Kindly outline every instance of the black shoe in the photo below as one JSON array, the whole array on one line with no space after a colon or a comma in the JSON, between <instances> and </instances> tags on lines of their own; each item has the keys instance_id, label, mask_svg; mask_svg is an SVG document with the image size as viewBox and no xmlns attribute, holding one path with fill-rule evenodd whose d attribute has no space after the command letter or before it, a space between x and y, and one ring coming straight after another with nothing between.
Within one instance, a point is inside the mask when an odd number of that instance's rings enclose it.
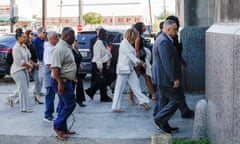
<instances>
[{"instance_id":1,"label":"black shoe","mask_svg":"<svg viewBox=\"0 0 240 144\"><path fill-rule=\"evenodd\" d=\"M85 103L84 105L83 102L78 102L78 105L81 107L86 107Z\"/></svg>"},{"instance_id":2,"label":"black shoe","mask_svg":"<svg viewBox=\"0 0 240 144\"><path fill-rule=\"evenodd\" d=\"M182 118L189 119L194 118L194 111L190 110L187 111L182 113Z\"/></svg>"},{"instance_id":3,"label":"black shoe","mask_svg":"<svg viewBox=\"0 0 240 144\"><path fill-rule=\"evenodd\" d=\"M90 98L92 101L93 99L93 95L90 94L89 89L86 89L85 92Z\"/></svg>"},{"instance_id":4,"label":"black shoe","mask_svg":"<svg viewBox=\"0 0 240 144\"><path fill-rule=\"evenodd\" d=\"M107 96L103 98L99 101L104 102L112 102L112 98L111 98Z\"/></svg>"},{"instance_id":5,"label":"black shoe","mask_svg":"<svg viewBox=\"0 0 240 144\"><path fill-rule=\"evenodd\" d=\"M35 96L35 105L36 103L40 104L44 104L45 103L41 102L39 96Z\"/></svg>"},{"instance_id":6,"label":"black shoe","mask_svg":"<svg viewBox=\"0 0 240 144\"><path fill-rule=\"evenodd\" d=\"M166 133L172 134L172 133L169 127L167 127L167 126L160 123L156 121L154 121L155 125L157 125L160 131L162 131Z\"/></svg>"},{"instance_id":7,"label":"black shoe","mask_svg":"<svg viewBox=\"0 0 240 144\"><path fill-rule=\"evenodd\" d=\"M177 127L171 127L167 122L166 125L168 128L169 129L173 132L179 132L179 128Z\"/></svg>"}]
</instances>

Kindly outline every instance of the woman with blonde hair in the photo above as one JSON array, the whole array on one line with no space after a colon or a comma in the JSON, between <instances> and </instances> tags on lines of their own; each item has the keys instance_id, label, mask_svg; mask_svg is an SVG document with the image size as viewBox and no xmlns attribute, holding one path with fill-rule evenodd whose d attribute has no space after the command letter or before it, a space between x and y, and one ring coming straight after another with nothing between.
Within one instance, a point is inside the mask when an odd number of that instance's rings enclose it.
<instances>
[{"instance_id":1,"label":"woman with blonde hair","mask_svg":"<svg viewBox=\"0 0 240 144\"><path fill-rule=\"evenodd\" d=\"M141 92L140 83L136 73L134 69L135 66L139 65L146 66L144 65L146 64L136 57L135 50L132 46L136 39L139 35L137 31L136 30L131 28L132 29L128 29L125 33L124 38L120 44L119 51L119 53L117 67L116 72L117 70L117 78L114 92L114 96L113 100L112 109L115 112L123 112L125 111L120 108L120 105L122 93L127 81L133 92L136 96L139 101L140 106L147 110L151 108L149 104L148 106L149 100L147 96L146 96Z\"/></svg>"}]
</instances>

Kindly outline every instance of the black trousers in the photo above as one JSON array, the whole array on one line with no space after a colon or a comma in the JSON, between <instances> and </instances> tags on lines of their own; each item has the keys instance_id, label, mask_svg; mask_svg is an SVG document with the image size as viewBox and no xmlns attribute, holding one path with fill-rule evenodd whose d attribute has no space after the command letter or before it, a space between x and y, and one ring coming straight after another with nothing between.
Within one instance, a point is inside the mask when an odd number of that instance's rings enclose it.
<instances>
[{"instance_id":1,"label":"black trousers","mask_svg":"<svg viewBox=\"0 0 240 144\"><path fill-rule=\"evenodd\" d=\"M106 69L106 65L108 64L104 63L103 65L103 69L102 73L100 73L97 67L96 63L92 63L92 70L91 74L92 74L91 80L91 84L90 88L87 89L87 90L92 98L98 89L99 91L100 89L100 94L101 100L106 99L104 98L108 97L107 92L107 86L110 80L108 79L110 78L109 75L109 71L110 70Z\"/></svg>"},{"instance_id":2,"label":"black trousers","mask_svg":"<svg viewBox=\"0 0 240 144\"><path fill-rule=\"evenodd\" d=\"M73 87L75 91L76 98L76 102L79 103L85 101L85 96L84 92L83 83L80 75L78 73L76 77L77 79L77 83L73 82L71 83L73 83Z\"/></svg>"},{"instance_id":3,"label":"black trousers","mask_svg":"<svg viewBox=\"0 0 240 144\"><path fill-rule=\"evenodd\" d=\"M161 107L162 109L161 103L167 103L167 101L165 102L160 102L165 100L167 99L159 99L161 98L161 94L160 89L155 88L156 101L155 101L156 103L154 108L153 115L156 115L157 112L160 111ZM180 91L182 98L183 96L183 99L179 105L179 107L178 107L182 115L189 112L190 110L190 109L187 105L184 93L183 88L181 88L181 93Z\"/></svg>"},{"instance_id":4,"label":"black trousers","mask_svg":"<svg viewBox=\"0 0 240 144\"><path fill-rule=\"evenodd\" d=\"M158 103L155 104L158 106L155 106L154 113L154 120L158 122L159 123L165 124L169 122L168 121L173 115L175 113L179 106L184 100L184 95L181 90L181 88L157 88L157 90L156 91L161 93L161 94L160 98L159 95L156 100Z\"/></svg>"}]
</instances>

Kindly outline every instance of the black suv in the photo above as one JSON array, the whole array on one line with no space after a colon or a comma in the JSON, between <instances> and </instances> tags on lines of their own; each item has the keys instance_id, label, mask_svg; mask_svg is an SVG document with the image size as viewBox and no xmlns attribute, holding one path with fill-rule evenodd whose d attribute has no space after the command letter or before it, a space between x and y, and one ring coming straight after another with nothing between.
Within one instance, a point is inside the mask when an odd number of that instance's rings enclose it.
<instances>
[{"instance_id":1,"label":"black suv","mask_svg":"<svg viewBox=\"0 0 240 144\"><path fill-rule=\"evenodd\" d=\"M82 67L81 74L83 78L84 76L85 78L86 74L91 73L92 65L91 67L92 52L93 46L97 39L97 35L96 31L80 31L82 32L78 32L77 36L78 42L78 50L79 50L83 57L82 63L83 69ZM108 34L107 35L107 42L111 50L119 47L119 44L123 38L123 30L107 30Z\"/></svg>"}]
</instances>

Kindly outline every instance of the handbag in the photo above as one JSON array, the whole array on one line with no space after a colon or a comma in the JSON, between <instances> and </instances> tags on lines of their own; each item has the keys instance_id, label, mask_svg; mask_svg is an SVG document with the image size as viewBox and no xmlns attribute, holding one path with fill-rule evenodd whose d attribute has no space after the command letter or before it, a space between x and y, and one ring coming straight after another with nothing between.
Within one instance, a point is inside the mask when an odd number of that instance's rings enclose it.
<instances>
[{"instance_id":1,"label":"handbag","mask_svg":"<svg viewBox=\"0 0 240 144\"><path fill-rule=\"evenodd\" d=\"M98 83L102 83L106 82L106 80L102 72L97 72L96 75L96 80Z\"/></svg>"},{"instance_id":2,"label":"handbag","mask_svg":"<svg viewBox=\"0 0 240 144\"><path fill-rule=\"evenodd\" d=\"M126 64L127 65L119 65L118 69L118 73L121 74L130 74L131 72L130 66Z\"/></svg>"}]
</instances>

